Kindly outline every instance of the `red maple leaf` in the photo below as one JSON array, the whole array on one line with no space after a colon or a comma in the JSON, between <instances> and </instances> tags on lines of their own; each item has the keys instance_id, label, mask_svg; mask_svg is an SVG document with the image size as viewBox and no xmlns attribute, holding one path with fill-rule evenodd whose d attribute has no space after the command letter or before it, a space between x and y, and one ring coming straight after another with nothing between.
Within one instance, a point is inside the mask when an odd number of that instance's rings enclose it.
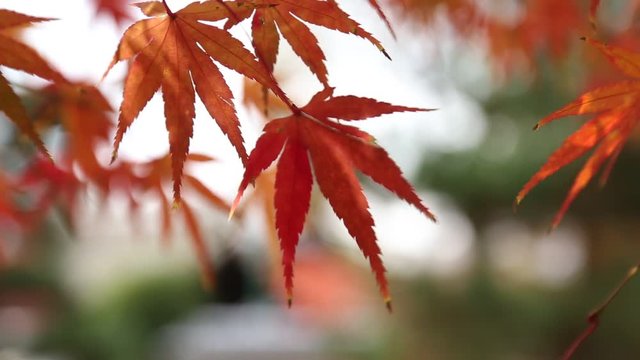
<instances>
[{"instance_id":1,"label":"red maple leaf","mask_svg":"<svg viewBox=\"0 0 640 360\"><path fill-rule=\"evenodd\" d=\"M96 8L96 12L99 14L103 13L109 15L118 25L132 18L127 10L128 0L94 0Z\"/></svg>"},{"instance_id":2,"label":"red maple leaf","mask_svg":"<svg viewBox=\"0 0 640 360\"><path fill-rule=\"evenodd\" d=\"M601 51L614 66L634 80L626 80L589 90L570 103L539 121L534 129L560 118L575 115L595 114L593 118L586 122L575 132L566 139L560 147L553 153L542 167L524 186L516 198L516 204L520 203L527 194L542 181L595 147L594 151L578 174L567 196L552 222L552 228L557 226L575 198L587 185L605 163L609 162L602 175L602 182L605 182L618 155L640 119L640 53L632 52L620 47L606 45L593 39L586 40Z\"/></svg>"},{"instance_id":3,"label":"red maple leaf","mask_svg":"<svg viewBox=\"0 0 640 360\"><path fill-rule=\"evenodd\" d=\"M390 308L390 297L384 268L373 228L374 221L368 210L368 204L355 172L355 168L417 208L429 218L435 219L415 193L412 187L403 177L401 171L384 149L375 144L372 136L352 126L338 123L330 119L353 121L403 111L428 111L426 109L398 106L371 99L352 96L331 97L332 89L328 88L315 95L308 104L297 113L269 122L248 159L245 172L232 208L232 212L238 204L246 187L258 177L280 155L277 166L274 201L276 212L275 221L283 257L285 284L289 302L292 298L293 282L293 266L296 248L309 208L313 180L312 171L320 190L367 258L374 273L384 300Z\"/></svg>"}]
</instances>

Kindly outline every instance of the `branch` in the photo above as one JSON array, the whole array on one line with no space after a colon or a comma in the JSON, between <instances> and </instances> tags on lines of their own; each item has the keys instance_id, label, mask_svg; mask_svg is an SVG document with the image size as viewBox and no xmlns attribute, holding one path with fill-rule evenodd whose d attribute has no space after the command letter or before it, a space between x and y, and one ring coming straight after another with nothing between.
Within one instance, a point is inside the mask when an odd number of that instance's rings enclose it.
<instances>
[{"instance_id":1,"label":"branch","mask_svg":"<svg viewBox=\"0 0 640 360\"><path fill-rule=\"evenodd\" d=\"M600 316L609 305L613 301L632 278L635 277L640 269L640 263L638 263L630 268L626 275L617 287L613 290L602 304L590 312L587 318L588 324L587 328L577 337L565 351L562 357L563 360L569 360L588 337L592 335L598 328L600 321Z\"/></svg>"}]
</instances>

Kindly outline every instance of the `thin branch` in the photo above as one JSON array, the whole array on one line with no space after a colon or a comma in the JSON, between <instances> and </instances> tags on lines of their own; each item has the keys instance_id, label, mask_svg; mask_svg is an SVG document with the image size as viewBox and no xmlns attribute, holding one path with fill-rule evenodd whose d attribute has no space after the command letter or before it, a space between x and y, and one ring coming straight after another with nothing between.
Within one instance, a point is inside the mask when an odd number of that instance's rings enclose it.
<instances>
[{"instance_id":1,"label":"thin branch","mask_svg":"<svg viewBox=\"0 0 640 360\"><path fill-rule=\"evenodd\" d=\"M587 328L577 337L565 351L562 357L563 360L570 360L576 351L586 340L590 336L597 330L600 322L600 316L609 305L613 301L632 278L635 277L640 269L640 263L638 263L630 268L626 275L620 283L608 296L603 303L589 313L587 318L588 324Z\"/></svg>"}]
</instances>

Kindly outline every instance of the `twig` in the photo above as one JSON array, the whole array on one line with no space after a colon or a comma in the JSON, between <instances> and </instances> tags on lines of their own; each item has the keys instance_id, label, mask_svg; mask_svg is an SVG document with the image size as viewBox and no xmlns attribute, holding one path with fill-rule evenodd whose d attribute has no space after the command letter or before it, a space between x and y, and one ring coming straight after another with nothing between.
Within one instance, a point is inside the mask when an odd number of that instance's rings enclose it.
<instances>
[{"instance_id":1,"label":"twig","mask_svg":"<svg viewBox=\"0 0 640 360\"><path fill-rule=\"evenodd\" d=\"M586 339L596 331L600 322L600 316L613 300L617 297L620 292L633 277L636 276L640 268L640 263L638 263L630 268L626 275L617 287L613 290L602 304L590 312L587 318L588 324L587 328L574 340L564 353L562 357L563 360L569 360L580 346L584 343Z\"/></svg>"}]
</instances>

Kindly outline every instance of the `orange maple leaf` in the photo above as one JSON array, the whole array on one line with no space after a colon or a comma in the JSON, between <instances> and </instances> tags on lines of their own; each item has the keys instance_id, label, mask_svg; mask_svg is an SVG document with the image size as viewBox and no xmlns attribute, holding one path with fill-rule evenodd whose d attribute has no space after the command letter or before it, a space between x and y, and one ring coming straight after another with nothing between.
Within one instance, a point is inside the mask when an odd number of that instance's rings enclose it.
<instances>
[{"instance_id":1,"label":"orange maple leaf","mask_svg":"<svg viewBox=\"0 0 640 360\"><path fill-rule=\"evenodd\" d=\"M172 164L168 154L162 157L142 164L120 163L118 168L114 169L114 175L115 181L133 203L136 193L149 193L156 196L160 199L161 211L161 227L163 238L168 241L172 225L172 214L170 201L165 194L165 184L172 176ZM214 271L211 265L210 253L193 209L187 199L183 199L180 208L176 210L183 216L187 230L191 236L191 240L200 268L202 285L206 289L212 289L215 282ZM204 201L223 211L229 211L229 206L227 202L214 193L205 185L193 175L185 172L184 177L186 188L190 189ZM206 155L196 154L189 154L186 158L186 162L206 162L214 160ZM146 175L136 176L138 172Z\"/></svg>"},{"instance_id":2,"label":"orange maple leaf","mask_svg":"<svg viewBox=\"0 0 640 360\"><path fill-rule=\"evenodd\" d=\"M541 51L547 53L555 59L562 59L570 48L577 33L583 34L586 29L583 8L578 0L536 0L515 2L521 16L505 18L502 13L489 11L481 2L472 0L396 0L390 3L397 3L409 18L415 18L421 26L437 23L438 15L445 15L458 33L474 42L478 34L484 34L489 52L496 65L496 70L507 74L517 69L516 65L525 65L533 70L536 63L535 58Z\"/></svg>"},{"instance_id":3,"label":"orange maple leaf","mask_svg":"<svg viewBox=\"0 0 640 360\"><path fill-rule=\"evenodd\" d=\"M157 90L162 90L164 109L171 152L174 201L179 204L182 171L193 131L195 92L201 98L207 110L230 140L242 160L247 158L231 92L222 75L212 58L225 66L261 83L286 98L275 83L271 75L240 42L225 31L199 21L213 21L228 14L225 8L213 8L211 3L193 3L174 14L163 2L151 1L135 4L143 13L151 18L138 21L126 30L107 72L117 62L133 58L133 62L126 77L123 102L120 107L117 131L115 136L113 156L115 160L123 135Z\"/></svg>"},{"instance_id":4,"label":"orange maple leaf","mask_svg":"<svg viewBox=\"0 0 640 360\"><path fill-rule=\"evenodd\" d=\"M113 128L111 113L112 109L108 102L98 89L91 85L81 83L65 82L51 84L43 88L34 90L32 96L37 103L33 115L34 121L39 130L52 125L61 125L65 132L66 140L61 162L71 168L72 163L82 171L87 180L100 184L108 182L107 170L100 162L96 154L95 149L98 144L103 144L108 140Z\"/></svg>"},{"instance_id":5,"label":"orange maple leaf","mask_svg":"<svg viewBox=\"0 0 640 360\"><path fill-rule=\"evenodd\" d=\"M366 31L333 1L305 0L248 0L223 2L217 1L208 1L215 4L210 6L229 6L233 3L236 7L247 6L255 7L252 20L252 43L260 61L264 63L270 71L273 71L277 56L281 34L293 50L325 87L329 87L327 70L324 63L325 57L324 53L320 47L317 39L305 22L345 33L350 33L368 40L378 48L385 56L389 57L379 40ZM229 15L233 22L237 23L250 16L251 12L244 11L240 13L235 12ZM375 9L384 16L378 5ZM373 0L374 6L378 4Z\"/></svg>"},{"instance_id":6,"label":"orange maple leaf","mask_svg":"<svg viewBox=\"0 0 640 360\"><path fill-rule=\"evenodd\" d=\"M587 185L608 159L608 165L602 175L602 182L605 182L618 155L640 119L640 53L633 52L620 47L606 45L593 39L585 39L592 45L599 49L616 68L635 80L627 80L599 87L586 92L570 103L539 121L534 129L560 118L574 115L595 114L595 117L585 123L564 141L562 145L553 153L539 171L525 184L516 197L516 204L520 203L527 194L542 181L593 148L597 147L577 176L565 200L552 221L551 227L555 228L560 222L574 199Z\"/></svg>"},{"instance_id":7,"label":"orange maple leaf","mask_svg":"<svg viewBox=\"0 0 640 360\"><path fill-rule=\"evenodd\" d=\"M67 213L72 226L77 195L89 185L97 187L103 196L112 196L117 192L122 193L129 202L132 215L137 213L139 197L151 195L160 199L162 221L158 221L165 239L168 239L172 224L171 202L165 193L165 188L172 176L171 160L168 154L160 158L141 163L121 161L111 166L105 166L98 160L97 151L108 139L113 126L110 115L111 107L97 88L85 84L68 82L51 84L34 92L33 99L39 102L35 109L34 120L39 129L54 125L62 125L68 138L61 153L62 160L57 162L57 166L40 158L30 165L21 178L19 185L30 193L34 205L28 215L32 225L36 225L55 204ZM211 288L215 282L209 253L195 213L188 201L190 197L183 200L180 208L175 211L183 217L200 265L202 282L204 288ZM186 188L211 205L228 213L229 205L186 170L183 176ZM188 154L184 163L211 161L210 157L198 154ZM3 210L0 202L0 217Z\"/></svg>"},{"instance_id":8,"label":"orange maple leaf","mask_svg":"<svg viewBox=\"0 0 640 360\"><path fill-rule=\"evenodd\" d=\"M31 74L52 81L63 81L63 77L55 70L34 50L21 42L11 37L8 31L19 27L30 26L36 22L47 21L51 19L30 16L4 9L0 9L0 66L5 66ZM13 90L0 71L0 111L4 112L8 118L16 124L22 133L29 137L42 153L50 157L40 137L35 130L20 99Z\"/></svg>"},{"instance_id":9,"label":"orange maple leaf","mask_svg":"<svg viewBox=\"0 0 640 360\"><path fill-rule=\"evenodd\" d=\"M359 120L396 112L409 111L427 111L427 109L398 106L371 99L352 96L331 97L332 89L328 88L315 95L308 104L297 113L268 122L248 159L245 172L232 208L231 215L238 204L246 187L280 156L277 166L274 201L276 212L275 221L283 257L285 285L289 302L292 297L295 250L309 209L313 178L312 170L320 190L367 258L374 273L384 300L390 308L390 295L383 265L373 228L374 222L368 210L368 203L355 173L354 167L417 208L429 218L435 219L428 208L424 206L412 187L402 175L401 171L384 149L375 144L371 135L352 126L341 124L329 119Z\"/></svg>"}]
</instances>

